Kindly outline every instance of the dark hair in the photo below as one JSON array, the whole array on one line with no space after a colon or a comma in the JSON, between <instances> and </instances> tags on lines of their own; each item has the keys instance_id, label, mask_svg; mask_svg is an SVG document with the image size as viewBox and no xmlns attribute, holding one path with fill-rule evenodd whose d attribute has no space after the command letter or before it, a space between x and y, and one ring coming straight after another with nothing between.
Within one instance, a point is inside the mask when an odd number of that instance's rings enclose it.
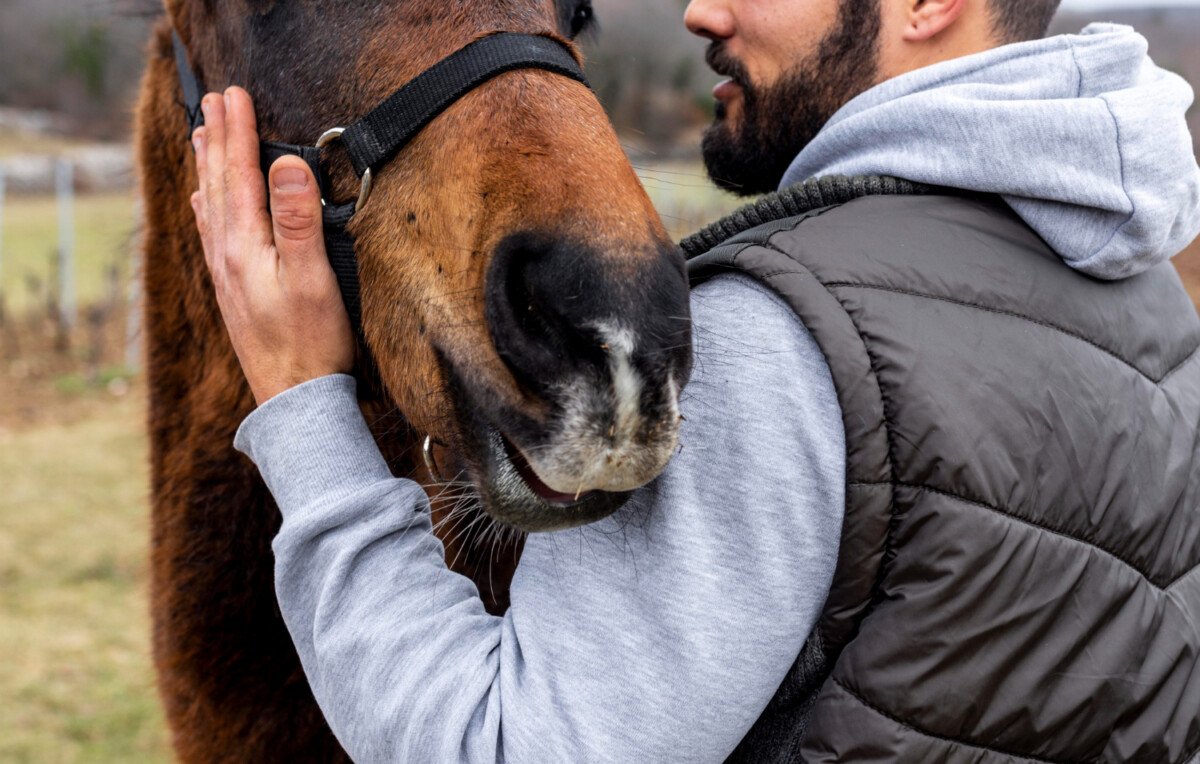
<instances>
[{"instance_id":1,"label":"dark hair","mask_svg":"<svg viewBox=\"0 0 1200 764\"><path fill-rule=\"evenodd\" d=\"M1039 39L1045 36L1051 21L1061 0L988 0L988 12L995 35L1002 44Z\"/></svg>"}]
</instances>

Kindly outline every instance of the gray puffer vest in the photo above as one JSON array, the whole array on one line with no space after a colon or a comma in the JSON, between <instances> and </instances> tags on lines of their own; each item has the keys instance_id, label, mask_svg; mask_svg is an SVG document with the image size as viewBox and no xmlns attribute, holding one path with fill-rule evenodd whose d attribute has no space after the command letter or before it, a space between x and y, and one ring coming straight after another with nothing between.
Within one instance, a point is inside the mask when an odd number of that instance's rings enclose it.
<instances>
[{"instance_id":1,"label":"gray puffer vest","mask_svg":"<svg viewBox=\"0 0 1200 764\"><path fill-rule=\"evenodd\" d=\"M784 296L827 357L842 410L848 449L845 524L835 580L822 616L792 672L731 760L835 762L1188 762L1200 748L1200 319L1169 264L1121 282L1099 282L1072 271L998 199L929 193L894 179L810 182L686 242L694 282L731 268L754 276Z\"/></svg>"}]
</instances>

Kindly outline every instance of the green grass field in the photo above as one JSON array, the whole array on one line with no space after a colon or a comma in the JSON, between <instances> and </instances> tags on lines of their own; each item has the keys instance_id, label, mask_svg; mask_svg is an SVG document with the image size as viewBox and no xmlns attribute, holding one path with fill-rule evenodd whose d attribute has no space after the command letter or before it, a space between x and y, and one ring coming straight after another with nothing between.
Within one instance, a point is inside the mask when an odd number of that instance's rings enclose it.
<instances>
[{"instance_id":1,"label":"green grass field","mask_svg":"<svg viewBox=\"0 0 1200 764\"><path fill-rule=\"evenodd\" d=\"M167 742L150 664L147 593L147 469L142 404L136 395L94 407L94 414L81 421L0 435L0 633L0 761L43 764L169 761Z\"/></svg>"}]
</instances>

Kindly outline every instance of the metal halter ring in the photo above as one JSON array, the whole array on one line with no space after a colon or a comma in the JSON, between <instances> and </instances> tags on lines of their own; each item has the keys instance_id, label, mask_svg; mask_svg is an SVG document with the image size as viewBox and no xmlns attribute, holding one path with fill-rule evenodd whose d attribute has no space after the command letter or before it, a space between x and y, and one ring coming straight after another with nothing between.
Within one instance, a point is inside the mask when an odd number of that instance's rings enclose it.
<instances>
[{"instance_id":1,"label":"metal halter ring","mask_svg":"<svg viewBox=\"0 0 1200 764\"><path fill-rule=\"evenodd\" d=\"M435 481L443 486L449 482L442 476L434 458L432 450L432 437L427 435L423 447L423 455L426 468Z\"/></svg>"},{"instance_id":2,"label":"metal halter ring","mask_svg":"<svg viewBox=\"0 0 1200 764\"><path fill-rule=\"evenodd\" d=\"M363 174L360 193L355 205L355 211L356 213L362 210L370 196L372 188L372 170L368 167ZM314 145L318 148L322 148L334 140L340 138L347 128L344 127L335 127L323 132ZM322 198L322 205L326 203Z\"/></svg>"}]
</instances>

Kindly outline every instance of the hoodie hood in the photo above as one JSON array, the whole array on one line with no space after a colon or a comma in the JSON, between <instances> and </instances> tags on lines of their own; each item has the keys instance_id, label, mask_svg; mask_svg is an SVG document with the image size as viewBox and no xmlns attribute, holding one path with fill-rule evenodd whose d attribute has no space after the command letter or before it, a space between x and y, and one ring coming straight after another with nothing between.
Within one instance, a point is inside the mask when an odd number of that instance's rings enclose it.
<instances>
[{"instance_id":1,"label":"hoodie hood","mask_svg":"<svg viewBox=\"0 0 1200 764\"><path fill-rule=\"evenodd\" d=\"M790 165L780 187L825 175L890 175L928 184L997 194L1073 268L1101 279L1122 279L1151 268L1183 250L1200 232L1200 173L1184 116L1194 96L1185 80L1156 66L1147 55L1147 41L1128 26L1094 23L1080 33L1009 45L914 71L882 83L845 104Z\"/></svg>"}]
</instances>

